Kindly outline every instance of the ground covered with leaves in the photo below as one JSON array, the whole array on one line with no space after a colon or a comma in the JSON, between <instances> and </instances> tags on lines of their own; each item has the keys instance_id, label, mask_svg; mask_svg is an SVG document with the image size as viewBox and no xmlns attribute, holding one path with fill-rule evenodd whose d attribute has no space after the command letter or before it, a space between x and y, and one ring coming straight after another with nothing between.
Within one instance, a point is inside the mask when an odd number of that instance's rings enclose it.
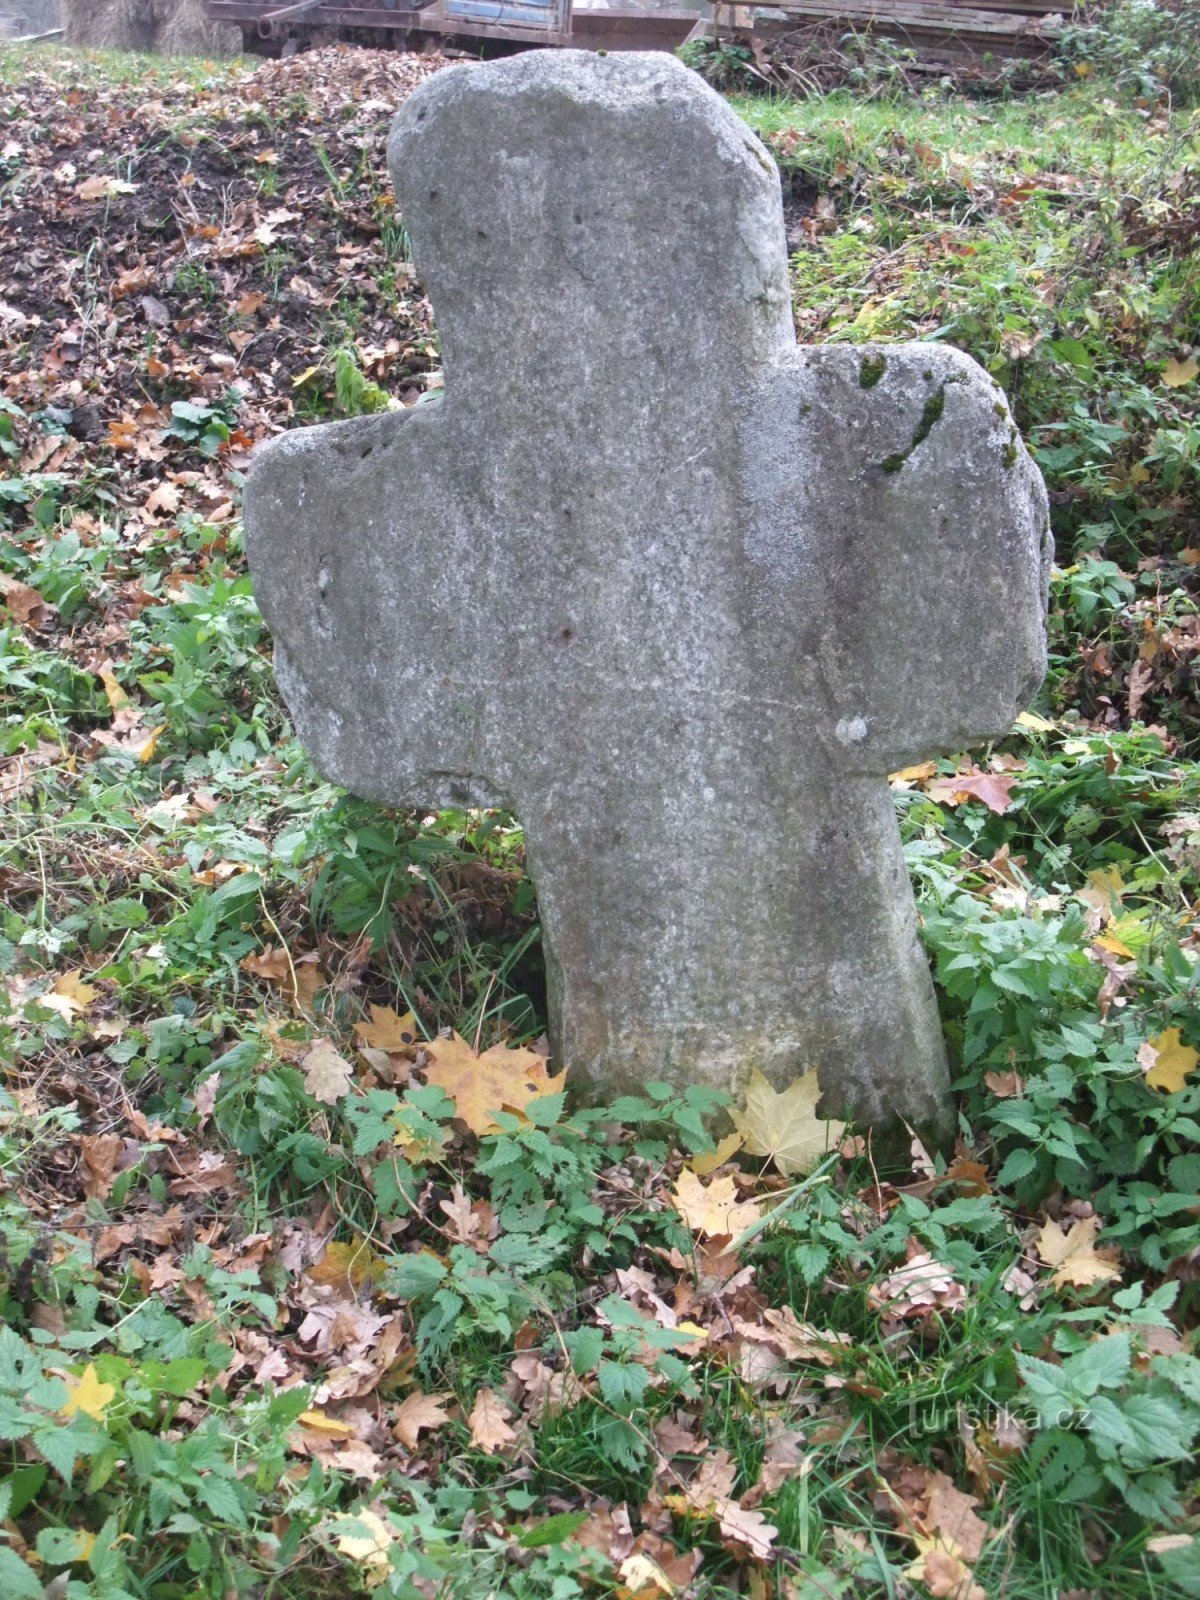
<instances>
[{"instance_id":1,"label":"ground covered with leaves","mask_svg":"<svg viewBox=\"0 0 1200 1600\"><path fill-rule=\"evenodd\" d=\"M1199 438L1196 333L1200 174L1196 116L1086 78L1073 90L990 106L952 99L740 101L784 166L799 334L806 339L939 338L967 347L1003 382L1048 479L1059 546L1047 690L1002 747L898 774L893 781L962 1095L958 1148L883 1170L856 1131L822 1135L808 1081L737 1107L655 1086L603 1108L580 1108L543 1054L544 998L534 900L515 823L499 814L402 815L347 798L315 776L281 711L242 556L239 490L252 445L282 426L437 398L438 343L382 166L388 112L439 61L326 51L251 70L62 55L0 56L0 647L3 924L0 928L0 1592L17 1600L209 1600L338 1596L637 1597L1162 1597L1200 1594L1200 1504L1191 1452L1200 1428L1200 1081Z\"/></svg>"}]
</instances>

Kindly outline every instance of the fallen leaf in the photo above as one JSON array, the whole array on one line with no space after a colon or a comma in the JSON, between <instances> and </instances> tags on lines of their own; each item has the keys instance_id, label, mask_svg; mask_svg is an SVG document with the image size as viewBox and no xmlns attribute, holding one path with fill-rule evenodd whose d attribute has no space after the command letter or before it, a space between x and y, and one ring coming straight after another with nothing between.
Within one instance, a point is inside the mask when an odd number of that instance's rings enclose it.
<instances>
[{"instance_id":1,"label":"fallen leaf","mask_svg":"<svg viewBox=\"0 0 1200 1600\"><path fill-rule=\"evenodd\" d=\"M162 734L166 731L168 724L160 724L153 728L142 743L136 747L136 757L139 763L145 765L152 761L157 752L158 744Z\"/></svg>"},{"instance_id":2,"label":"fallen leaf","mask_svg":"<svg viewBox=\"0 0 1200 1600\"><path fill-rule=\"evenodd\" d=\"M1190 356L1183 360L1173 358L1168 361L1162 375L1162 382L1170 388L1182 387L1191 383L1200 371L1200 364L1194 356Z\"/></svg>"},{"instance_id":3,"label":"fallen leaf","mask_svg":"<svg viewBox=\"0 0 1200 1600\"><path fill-rule=\"evenodd\" d=\"M976 1514L979 1498L959 1490L945 1473L931 1473L929 1480L926 1521L945 1543L952 1545L966 1561L972 1563L977 1560L989 1535L987 1524Z\"/></svg>"},{"instance_id":4,"label":"fallen leaf","mask_svg":"<svg viewBox=\"0 0 1200 1600\"><path fill-rule=\"evenodd\" d=\"M101 681L111 710L115 714L130 704L130 698L111 670L103 667L97 674Z\"/></svg>"},{"instance_id":5,"label":"fallen leaf","mask_svg":"<svg viewBox=\"0 0 1200 1600\"><path fill-rule=\"evenodd\" d=\"M116 1175L116 1164L124 1145L123 1138L114 1134L84 1135L81 1141L81 1151L87 1174L84 1185L85 1195L91 1199L105 1199L111 1191Z\"/></svg>"},{"instance_id":6,"label":"fallen leaf","mask_svg":"<svg viewBox=\"0 0 1200 1600\"><path fill-rule=\"evenodd\" d=\"M398 1409L393 1424L393 1433L410 1451L417 1448L419 1435L423 1431L436 1430L450 1421L448 1413L443 1409L442 1402L451 1398L447 1393L430 1395L417 1391L408 1396Z\"/></svg>"},{"instance_id":7,"label":"fallen leaf","mask_svg":"<svg viewBox=\"0 0 1200 1600\"><path fill-rule=\"evenodd\" d=\"M743 1146L743 1136L739 1133L733 1133L720 1140L713 1151L694 1156L690 1163L692 1169L701 1176L707 1176L729 1161Z\"/></svg>"},{"instance_id":8,"label":"fallen leaf","mask_svg":"<svg viewBox=\"0 0 1200 1600\"><path fill-rule=\"evenodd\" d=\"M395 1541L395 1535L387 1523L373 1510L365 1509L335 1517L328 1526L336 1535L336 1548L339 1554L363 1567L363 1580L368 1587L376 1587L386 1579L392 1569L390 1550Z\"/></svg>"},{"instance_id":9,"label":"fallen leaf","mask_svg":"<svg viewBox=\"0 0 1200 1600\"><path fill-rule=\"evenodd\" d=\"M135 192L138 185L109 176L94 176L81 182L75 190L77 197L84 200L92 200L105 199Z\"/></svg>"},{"instance_id":10,"label":"fallen leaf","mask_svg":"<svg viewBox=\"0 0 1200 1600\"><path fill-rule=\"evenodd\" d=\"M737 1236L761 1221L762 1209L755 1201L740 1202L735 1199L735 1183L732 1175L716 1178L706 1187L695 1172L685 1168L680 1174L672 1195L672 1203L687 1224L694 1232L704 1235Z\"/></svg>"},{"instance_id":11,"label":"fallen leaf","mask_svg":"<svg viewBox=\"0 0 1200 1600\"><path fill-rule=\"evenodd\" d=\"M333 1105L346 1096L353 1080L353 1068L339 1053L329 1040L323 1039L318 1041L303 1059L304 1084L307 1092L322 1103Z\"/></svg>"},{"instance_id":12,"label":"fallen leaf","mask_svg":"<svg viewBox=\"0 0 1200 1600\"><path fill-rule=\"evenodd\" d=\"M1096 1254L1095 1242L1099 1227L1099 1219L1093 1216L1075 1221L1067 1233L1052 1219L1047 1219L1037 1237L1036 1248L1043 1263L1055 1269L1050 1281L1055 1288L1067 1284L1084 1287L1121 1276L1120 1267Z\"/></svg>"},{"instance_id":13,"label":"fallen leaf","mask_svg":"<svg viewBox=\"0 0 1200 1600\"><path fill-rule=\"evenodd\" d=\"M357 1037L365 1046L393 1053L411 1053L421 1041L415 1018L411 1010L400 1016L393 1009L372 1004L369 1008L371 1016L370 1022L359 1022L354 1025L354 1031Z\"/></svg>"},{"instance_id":14,"label":"fallen leaf","mask_svg":"<svg viewBox=\"0 0 1200 1600\"><path fill-rule=\"evenodd\" d=\"M914 785L921 787L937 774L937 763L931 760L891 772L888 776L888 782L892 787L904 789Z\"/></svg>"},{"instance_id":15,"label":"fallen leaf","mask_svg":"<svg viewBox=\"0 0 1200 1600\"><path fill-rule=\"evenodd\" d=\"M55 609L36 589L31 586L6 576L0 576L0 595L9 614L16 622L38 628L48 622Z\"/></svg>"},{"instance_id":16,"label":"fallen leaf","mask_svg":"<svg viewBox=\"0 0 1200 1600\"><path fill-rule=\"evenodd\" d=\"M906 1570L906 1575L924 1584L933 1600L987 1600L986 1590L974 1582L973 1573L959 1555L933 1540L917 1539L919 1558Z\"/></svg>"},{"instance_id":17,"label":"fallen leaf","mask_svg":"<svg viewBox=\"0 0 1200 1600\"><path fill-rule=\"evenodd\" d=\"M1116 915L1125 886L1120 870L1114 866L1092 870L1088 875L1086 886L1076 892L1076 898L1090 906L1101 924L1107 923Z\"/></svg>"},{"instance_id":18,"label":"fallen leaf","mask_svg":"<svg viewBox=\"0 0 1200 1600\"><path fill-rule=\"evenodd\" d=\"M719 1513L719 1526L722 1537L746 1550L754 1560L767 1561L772 1555L772 1546L778 1535L778 1530L761 1512L746 1509L735 1501L727 1501Z\"/></svg>"},{"instance_id":19,"label":"fallen leaf","mask_svg":"<svg viewBox=\"0 0 1200 1600\"><path fill-rule=\"evenodd\" d=\"M799 1321L791 1307L769 1308L763 1312L763 1322L759 1324L740 1317L734 1319L734 1327L741 1336L755 1342L773 1346L786 1361L811 1361L828 1368L836 1364L838 1351L849 1347L851 1340L847 1334L821 1329Z\"/></svg>"},{"instance_id":20,"label":"fallen leaf","mask_svg":"<svg viewBox=\"0 0 1200 1600\"><path fill-rule=\"evenodd\" d=\"M1018 1097L1024 1092L1024 1081L1015 1070L1001 1071L990 1071L984 1074L984 1083L998 1099Z\"/></svg>"},{"instance_id":21,"label":"fallen leaf","mask_svg":"<svg viewBox=\"0 0 1200 1600\"><path fill-rule=\"evenodd\" d=\"M1012 802L1011 790L1020 775L1014 773L1002 774L976 770L935 780L927 785L927 793L935 800L953 807L972 799L978 799L996 814L1004 814Z\"/></svg>"},{"instance_id":22,"label":"fallen leaf","mask_svg":"<svg viewBox=\"0 0 1200 1600\"><path fill-rule=\"evenodd\" d=\"M103 1422L108 1408L117 1393L115 1386L100 1382L94 1364L89 1363L79 1377L69 1376L64 1380L70 1396L58 1413L66 1419L81 1411L98 1422Z\"/></svg>"},{"instance_id":23,"label":"fallen leaf","mask_svg":"<svg viewBox=\"0 0 1200 1600\"><path fill-rule=\"evenodd\" d=\"M86 1011L93 1001L99 995L99 991L94 984L85 984L80 976L80 968L72 965L72 970L55 979L50 992L65 1004L55 1010Z\"/></svg>"},{"instance_id":24,"label":"fallen leaf","mask_svg":"<svg viewBox=\"0 0 1200 1600\"><path fill-rule=\"evenodd\" d=\"M471 1441L476 1447L489 1456L501 1453L516 1441L517 1435L508 1422L501 1400L491 1388L485 1388L479 1391L468 1419Z\"/></svg>"},{"instance_id":25,"label":"fallen leaf","mask_svg":"<svg viewBox=\"0 0 1200 1600\"><path fill-rule=\"evenodd\" d=\"M816 1108L820 1094L817 1072L806 1072L781 1092L774 1090L759 1068L755 1068L747 1086L745 1111L731 1110L730 1115L742 1137L745 1153L770 1158L784 1175L806 1174L826 1153L838 1146L845 1132L845 1124L818 1116Z\"/></svg>"},{"instance_id":26,"label":"fallen leaf","mask_svg":"<svg viewBox=\"0 0 1200 1600\"><path fill-rule=\"evenodd\" d=\"M942 1312L963 1310L966 1302L966 1288L955 1278L952 1268L936 1259L929 1253L914 1247L910 1240L910 1255L906 1264L869 1287L868 1304L890 1317L925 1319L935 1310Z\"/></svg>"},{"instance_id":27,"label":"fallen leaf","mask_svg":"<svg viewBox=\"0 0 1200 1600\"><path fill-rule=\"evenodd\" d=\"M624 1587L624 1592L634 1600L650 1600L659 1595L669 1596L675 1593L675 1585L658 1564L644 1552L633 1552L618 1566L618 1575Z\"/></svg>"},{"instance_id":28,"label":"fallen leaf","mask_svg":"<svg viewBox=\"0 0 1200 1600\"><path fill-rule=\"evenodd\" d=\"M300 1426L325 1438L337 1440L354 1438L355 1429L351 1425L329 1415L320 1409L310 1409L301 1413L297 1420Z\"/></svg>"},{"instance_id":29,"label":"fallen leaf","mask_svg":"<svg viewBox=\"0 0 1200 1600\"><path fill-rule=\"evenodd\" d=\"M173 515L179 508L181 500L181 493L178 487L169 480L164 479L152 490L145 503L144 509L151 517L160 514Z\"/></svg>"},{"instance_id":30,"label":"fallen leaf","mask_svg":"<svg viewBox=\"0 0 1200 1600\"><path fill-rule=\"evenodd\" d=\"M1138 1062L1146 1069L1145 1082L1149 1087L1171 1093L1181 1091L1200 1060L1200 1052L1182 1043L1180 1027L1167 1029L1144 1043L1138 1051Z\"/></svg>"},{"instance_id":31,"label":"fallen leaf","mask_svg":"<svg viewBox=\"0 0 1200 1600\"><path fill-rule=\"evenodd\" d=\"M505 1110L520 1112L532 1101L557 1091L563 1085L563 1075L550 1079L546 1059L529 1049L509 1049L499 1044L477 1056L468 1043L456 1033L449 1039L439 1039L426 1046L430 1060L425 1072L427 1083L441 1088L455 1103L455 1114L476 1136L497 1130L495 1112Z\"/></svg>"},{"instance_id":32,"label":"fallen leaf","mask_svg":"<svg viewBox=\"0 0 1200 1600\"><path fill-rule=\"evenodd\" d=\"M328 1244L320 1261L308 1269L306 1276L312 1282L353 1295L366 1285L379 1283L385 1274L386 1265L364 1240L357 1238L349 1242L336 1241Z\"/></svg>"}]
</instances>

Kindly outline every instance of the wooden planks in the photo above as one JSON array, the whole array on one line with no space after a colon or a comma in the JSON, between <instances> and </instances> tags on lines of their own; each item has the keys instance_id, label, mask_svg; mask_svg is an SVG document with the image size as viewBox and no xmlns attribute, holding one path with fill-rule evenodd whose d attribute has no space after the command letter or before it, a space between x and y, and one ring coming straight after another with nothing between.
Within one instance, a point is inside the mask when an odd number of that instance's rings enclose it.
<instances>
[{"instance_id":1,"label":"wooden planks","mask_svg":"<svg viewBox=\"0 0 1200 1600\"><path fill-rule=\"evenodd\" d=\"M1044 32L1039 15L939 3L934 0L846 0L725 0L721 9L741 13L762 10L785 13L806 19L853 24L879 28L904 27L928 29L947 34L1015 37L1023 34Z\"/></svg>"},{"instance_id":2,"label":"wooden planks","mask_svg":"<svg viewBox=\"0 0 1200 1600\"><path fill-rule=\"evenodd\" d=\"M402 42L404 33L449 34L583 48L672 49L704 22L694 9L670 8L670 0L617 0L617 5L595 10L582 4L573 13L569 0L364 0L322 0L264 28L265 19L284 9L288 0L206 0L206 9L212 20L240 24L250 35L280 37L324 29L352 29L377 43ZM790 29L825 25L895 35L921 55L940 50L998 55L1041 55L1056 33L1058 24L1045 19L1071 14L1072 0L857 0L715 0L708 30L776 40Z\"/></svg>"}]
</instances>

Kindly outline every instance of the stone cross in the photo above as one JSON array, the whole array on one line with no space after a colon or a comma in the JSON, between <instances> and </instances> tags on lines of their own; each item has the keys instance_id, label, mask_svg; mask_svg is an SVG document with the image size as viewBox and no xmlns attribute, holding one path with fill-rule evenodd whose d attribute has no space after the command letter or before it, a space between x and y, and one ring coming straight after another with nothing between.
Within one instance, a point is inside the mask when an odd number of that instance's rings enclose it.
<instances>
[{"instance_id":1,"label":"stone cross","mask_svg":"<svg viewBox=\"0 0 1200 1600\"><path fill-rule=\"evenodd\" d=\"M246 525L257 594L276 641L277 676L301 736L328 777L386 805L509 807L523 823L544 932L555 1055L603 1095L658 1079L736 1089L757 1065L779 1086L817 1066L825 1112L946 1131L948 1064L886 776L900 766L1006 733L1044 674L1047 498L997 384L966 356L939 344L796 347L779 183L772 159L719 95L669 55L545 52L438 72L405 102L390 140L390 170L441 334L447 385L442 403L284 434L259 455L246 486Z\"/></svg>"}]
</instances>

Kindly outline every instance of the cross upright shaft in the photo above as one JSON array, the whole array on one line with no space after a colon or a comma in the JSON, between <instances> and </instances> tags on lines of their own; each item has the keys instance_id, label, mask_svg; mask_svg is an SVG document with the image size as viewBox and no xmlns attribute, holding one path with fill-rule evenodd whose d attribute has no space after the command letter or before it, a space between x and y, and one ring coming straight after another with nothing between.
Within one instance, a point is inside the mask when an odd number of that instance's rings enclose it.
<instances>
[{"instance_id":1,"label":"cross upright shaft","mask_svg":"<svg viewBox=\"0 0 1200 1600\"><path fill-rule=\"evenodd\" d=\"M1042 677L1048 545L1045 493L995 383L969 359L939 345L797 348L793 337L778 172L726 103L672 57L551 52L437 74L406 102L391 137L391 170L441 332L448 384L442 404L284 435L258 457L247 488L246 519L257 592L277 642L277 674L301 734L328 775L385 804L504 804L524 823L546 941L555 1054L603 1091L660 1078L735 1087L757 1065L780 1084L817 1065L827 1111L943 1129L948 1068L885 777L895 766L1004 732Z\"/></svg>"}]
</instances>

